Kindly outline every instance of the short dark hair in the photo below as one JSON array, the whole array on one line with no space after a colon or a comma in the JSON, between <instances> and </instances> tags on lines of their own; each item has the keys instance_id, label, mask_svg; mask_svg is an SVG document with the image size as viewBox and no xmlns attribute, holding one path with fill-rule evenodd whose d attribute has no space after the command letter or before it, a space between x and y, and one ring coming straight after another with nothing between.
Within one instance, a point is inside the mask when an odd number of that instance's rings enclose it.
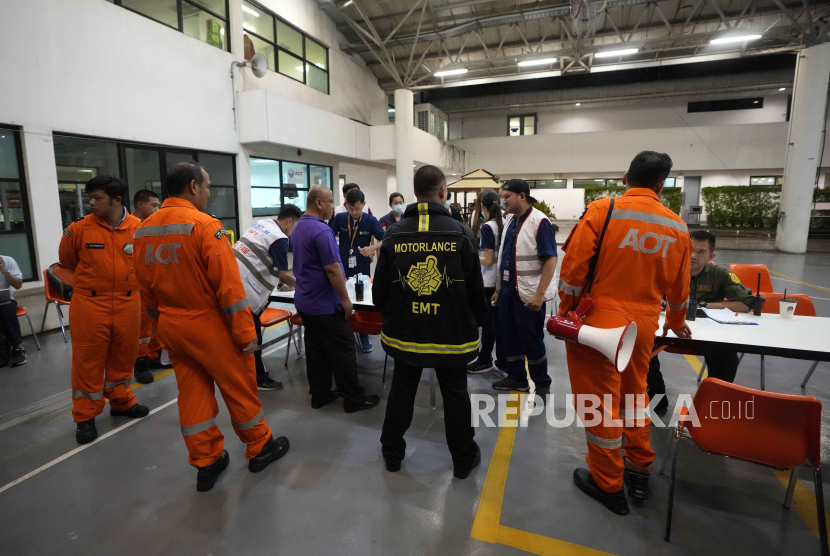
<instances>
[{"instance_id":1,"label":"short dark hair","mask_svg":"<svg viewBox=\"0 0 830 556\"><path fill-rule=\"evenodd\" d=\"M627 184L631 187L639 187L653 189L659 183L665 180L668 176L674 164L668 154L651 151L641 151L632 161L628 171Z\"/></svg>"},{"instance_id":2,"label":"short dark hair","mask_svg":"<svg viewBox=\"0 0 830 556\"><path fill-rule=\"evenodd\" d=\"M103 191L112 199L120 197L122 205L126 206L129 189L127 183L114 176L108 175L101 175L92 178L86 183L85 188L86 193L90 194L96 191Z\"/></svg>"},{"instance_id":3,"label":"short dark hair","mask_svg":"<svg viewBox=\"0 0 830 556\"><path fill-rule=\"evenodd\" d=\"M446 183L446 179L442 170L432 165L425 165L418 169L414 177L414 191L417 197L433 197L444 183Z\"/></svg>"},{"instance_id":4,"label":"short dark hair","mask_svg":"<svg viewBox=\"0 0 830 556\"><path fill-rule=\"evenodd\" d=\"M133 206L136 207L138 203L143 202L148 202L152 198L160 199L159 195L154 192L153 190L143 189L136 192L133 197Z\"/></svg>"},{"instance_id":5,"label":"short dark hair","mask_svg":"<svg viewBox=\"0 0 830 556\"><path fill-rule=\"evenodd\" d=\"M695 230L690 233L690 239L696 241L708 241L710 253L714 252L716 243L716 237L711 233L705 230Z\"/></svg>"},{"instance_id":6,"label":"short dark hair","mask_svg":"<svg viewBox=\"0 0 830 556\"><path fill-rule=\"evenodd\" d=\"M278 220L282 220L290 218L293 218L297 220L304 214L296 205L292 204L284 204L281 208L278 215Z\"/></svg>"},{"instance_id":7,"label":"short dark hair","mask_svg":"<svg viewBox=\"0 0 830 556\"><path fill-rule=\"evenodd\" d=\"M405 200L402 194L398 192L393 192L389 197L389 205L392 206L392 204L395 198L400 197L402 201L403 199L405 202Z\"/></svg>"},{"instance_id":8,"label":"short dark hair","mask_svg":"<svg viewBox=\"0 0 830 556\"><path fill-rule=\"evenodd\" d=\"M353 206L357 203L365 203L365 196L363 192L358 189L352 188L346 195L345 202L348 204Z\"/></svg>"},{"instance_id":9,"label":"short dark hair","mask_svg":"<svg viewBox=\"0 0 830 556\"><path fill-rule=\"evenodd\" d=\"M345 197L348 192L353 189L360 189L359 185L355 183L346 183L342 188L342 193L344 197Z\"/></svg>"},{"instance_id":10,"label":"short dark hair","mask_svg":"<svg viewBox=\"0 0 830 556\"><path fill-rule=\"evenodd\" d=\"M165 183L168 193L173 196L177 196L182 194L187 186L194 180L200 185L203 183L204 176L203 172L205 168L200 164L193 161L183 161L174 165L168 172L165 179Z\"/></svg>"}]
</instances>

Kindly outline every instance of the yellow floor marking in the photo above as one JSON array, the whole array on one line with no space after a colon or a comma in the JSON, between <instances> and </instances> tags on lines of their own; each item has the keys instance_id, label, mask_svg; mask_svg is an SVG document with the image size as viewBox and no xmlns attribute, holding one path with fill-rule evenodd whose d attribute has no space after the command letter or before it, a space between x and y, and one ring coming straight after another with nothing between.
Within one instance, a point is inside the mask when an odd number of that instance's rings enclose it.
<instances>
[{"instance_id":1,"label":"yellow floor marking","mask_svg":"<svg viewBox=\"0 0 830 556\"><path fill-rule=\"evenodd\" d=\"M504 425L508 420L514 421L518 420L520 394L514 390L511 394L516 394L516 399L508 401L507 406L516 408L516 415L505 415L501 425L496 445L488 470L471 533L472 538L486 542L504 544L524 551L543 556L601 556L607 553L579 545L499 525L504 493L517 427Z\"/></svg>"},{"instance_id":2,"label":"yellow floor marking","mask_svg":"<svg viewBox=\"0 0 830 556\"><path fill-rule=\"evenodd\" d=\"M702 366L702 364L699 359L695 356L686 354L684 356L696 374L699 374ZM708 367L701 378L702 380L708 377Z\"/></svg>"},{"instance_id":3,"label":"yellow floor marking","mask_svg":"<svg viewBox=\"0 0 830 556\"><path fill-rule=\"evenodd\" d=\"M787 275L776 272L769 270L770 273L785 279L791 280L797 283L811 287L830 294L830 289L819 286L802 281Z\"/></svg>"}]
</instances>

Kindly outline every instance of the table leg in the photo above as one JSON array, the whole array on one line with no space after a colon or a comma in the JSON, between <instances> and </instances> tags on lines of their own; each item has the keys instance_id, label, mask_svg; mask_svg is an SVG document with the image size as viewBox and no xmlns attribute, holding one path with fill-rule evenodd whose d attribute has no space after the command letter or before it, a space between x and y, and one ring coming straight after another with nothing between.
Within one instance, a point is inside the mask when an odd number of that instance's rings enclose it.
<instances>
[{"instance_id":1,"label":"table leg","mask_svg":"<svg viewBox=\"0 0 830 556\"><path fill-rule=\"evenodd\" d=\"M432 410L436 410L436 396L435 373L435 369L430 369L430 406Z\"/></svg>"}]
</instances>

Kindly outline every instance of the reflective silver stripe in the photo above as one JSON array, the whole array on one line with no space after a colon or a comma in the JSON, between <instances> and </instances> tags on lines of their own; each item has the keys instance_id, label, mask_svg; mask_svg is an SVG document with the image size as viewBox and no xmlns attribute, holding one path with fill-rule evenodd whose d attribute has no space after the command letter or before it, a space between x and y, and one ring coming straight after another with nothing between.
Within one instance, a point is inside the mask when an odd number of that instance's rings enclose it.
<instances>
[{"instance_id":1,"label":"reflective silver stripe","mask_svg":"<svg viewBox=\"0 0 830 556\"><path fill-rule=\"evenodd\" d=\"M146 308L146 311L149 316L157 317L160 316L160 311L156 308Z\"/></svg>"},{"instance_id":2,"label":"reflective silver stripe","mask_svg":"<svg viewBox=\"0 0 830 556\"><path fill-rule=\"evenodd\" d=\"M559 285L562 290L567 294L574 296L581 295L584 289L584 286L573 286L565 282L564 280L560 279Z\"/></svg>"},{"instance_id":3,"label":"reflective silver stripe","mask_svg":"<svg viewBox=\"0 0 830 556\"><path fill-rule=\"evenodd\" d=\"M203 432L209 429L215 425L214 418L212 417L207 420L197 424L188 426L181 426L182 435L193 435L198 433Z\"/></svg>"},{"instance_id":4,"label":"reflective silver stripe","mask_svg":"<svg viewBox=\"0 0 830 556\"><path fill-rule=\"evenodd\" d=\"M675 305L671 303L667 304L671 310L678 311L687 308L689 305L689 298L687 298L683 304L679 305Z\"/></svg>"},{"instance_id":5,"label":"reflective silver stripe","mask_svg":"<svg viewBox=\"0 0 830 556\"><path fill-rule=\"evenodd\" d=\"M264 414L262 410L254 417L250 420L243 423L239 423L233 422L233 424L237 429L241 430L245 430L253 427L257 425L262 418L263 418Z\"/></svg>"},{"instance_id":6,"label":"reflective silver stripe","mask_svg":"<svg viewBox=\"0 0 830 556\"><path fill-rule=\"evenodd\" d=\"M688 231L686 225L682 222L677 221L670 218L657 215L651 213L633 210L615 209L612 214L611 220L632 220L652 224L661 225L684 232Z\"/></svg>"},{"instance_id":7,"label":"reflective silver stripe","mask_svg":"<svg viewBox=\"0 0 830 556\"><path fill-rule=\"evenodd\" d=\"M390 346L400 350L415 353L452 354L462 354L477 350L480 344L479 340L460 345L415 344L394 339L382 334L382 342Z\"/></svg>"},{"instance_id":8,"label":"reflective silver stripe","mask_svg":"<svg viewBox=\"0 0 830 556\"><path fill-rule=\"evenodd\" d=\"M612 439L608 439L599 437L587 431L586 432L587 441L601 448L606 449L613 449L618 448L622 446L622 436Z\"/></svg>"},{"instance_id":9,"label":"reflective silver stripe","mask_svg":"<svg viewBox=\"0 0 830 556\"><path fill-rule=\"evenodd\" d=\"M506 361L510 362L511 361L521 361L525 359L525 355L519 355L517 356L508 356L506 357Z\"/></svg>"},{"instance_id":10,"label":"reflective silver stripe","mask_svg":"<svg viewBox=\"0 0 830 556\"><path fill-rule=\"evenodd\" d=\"M274 285L262 276L261 272L256 268L246 256L237 250L233 250L235 257L266 290L266 291L270 291L274 289Z\"/></svg>"},{"instance_id":11,"label":"reflective silver stripe","mask_svg":"<svg viewBox=\"0 0 830 556\"><path fill-rule=\"evenodd\" d=\"M231 305L226 307L222 307L222 313L227 316L230 316L248 307L249 305L246 297L240 300Z\"/></svg>"},{"instance_id":12,"label":"reflective silver stripe","mask_svg":"<svg viewBox=\"0 0 830 556\"><path fill-rule=\"evenodd\" d=\"M539 269L521 270L517 270L516 275L519 276L534 276L541 275L543 270L540 267Z\"/></svg>"},{"instance_id":13,"label":"reflective silver stripe","mask_svg":"<svg viewBox=\"0 0 830 556\"><path fill-rule=\"evenodd\" d=\"M528 360L528 365L532 365L541 363L546 361L546 355L536 360Z\"/></svg>"},{"instance_id":14,"label":"reflective silver stripe","mask_svg":"<svg viewBox=\"0 0 830 556\"><path fill-rule=\"evenodd\" d=\"M278 273L274 269L274 264L270 257L270 254L263 254L261 246L260 246L250 241L248 238L242 237L238 241L250 249L264 266L265 268L269 270L271 275L278 278Z\"/></svg>"},{"instance_id":15,"label":"reflective silver stripe","mask_svg":"<svg viewBox=\"0 0 830 556\"><path fill-rule=\"evenodd\" d=\"M125 380L108 382L105 382L105 389L110 389L116 387L114 386L123 385L127 385L131 384L129 379Z\"/></svg>"},{"instance_id":16,"label":"reflective silver stripe","mask_svg":"<svg viewBox=\"0 0 830 556\"><path fill-rule=\"evenodd\" d=\"M75 398L85 397L91 400L95 400L103 398L103 391L93 392L95 393L90 393L79 390L72 390L72 397Z\"/></svg>"},{"instance_id":17,"label":"reflective silver stripe","mask_svg":"<svg viewBox=\"0 0 830 556\"><path fill-rule=\"evenodd\" d=\"M538 255L521 255L516 257L516 261L518 262L525 261L538 261L539 259Z\"/></svg>"},{"instance_id":18,"label":"reflective silver stripe","mask_svg":"<svg viewBox=\"0 0 830 556\"><path fill-rule=\"evenodd\" d=\"M149 344L151 340L151 337L145 337L139 339L139 345L145 344Z\"/></svg>"},{"instance_id":19,"label":"reflective silver stripe","mask_svg":"<svg viewBox=\"0 0 830 556\"><path fill-rule=\"evenodd\" d=\"M190 235L194 226L192 223L184 223L180 224L172 224L153 226L142 227L137 229L134 235L134 238L148 237L153 237L178 234L181 235Z\"/></svg>"}]
</instances>

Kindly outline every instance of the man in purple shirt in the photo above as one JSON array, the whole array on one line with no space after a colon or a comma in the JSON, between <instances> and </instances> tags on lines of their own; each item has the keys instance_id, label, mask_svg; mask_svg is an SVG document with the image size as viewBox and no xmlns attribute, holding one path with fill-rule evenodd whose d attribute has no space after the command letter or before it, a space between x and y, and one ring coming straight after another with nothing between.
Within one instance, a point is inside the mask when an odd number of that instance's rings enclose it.
<instances>
[{"instance_id":1,"label":"man in purple shirt","mask_svg":"<svg viewBox=\"0 0 830 556\"><path fill-rule=\"evenodd\" d=\"M333 211L333 193L328 187L317 185L309 191L306 211L294 228L291 237L296 285L294 302L305 327L305 342L308 379L312 398L312 408L319 409L342 396L346 414L375 407L381 399L376 395L366 395L358 379L354 335L348 320L354 311L348 293L338 246L333 232L324 219L330 218ZM333 377L338 390L331 390Z\"/></svg>"}]
</instances>

